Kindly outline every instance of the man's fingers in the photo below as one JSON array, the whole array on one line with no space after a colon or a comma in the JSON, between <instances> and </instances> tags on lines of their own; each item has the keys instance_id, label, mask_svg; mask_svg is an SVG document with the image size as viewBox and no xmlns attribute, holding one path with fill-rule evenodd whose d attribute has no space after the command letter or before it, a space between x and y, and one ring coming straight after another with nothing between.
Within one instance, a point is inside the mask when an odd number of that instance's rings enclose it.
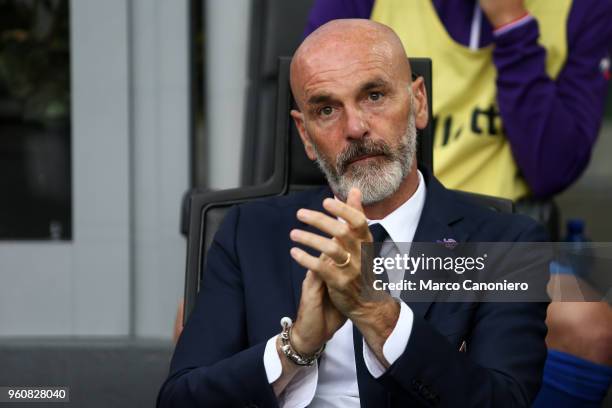
<instances>
[{"instance_id":1,"label":"man's fingers","mask_svg":"<svg viewBox=\"0 0 612 408\"><path fill-rule=\"evenodd\" d=\"M314 272L312 270L308 270L302 284L303 291L306 290L318 289L323 283L323 282L319 276Z\"/></svg>"},{"instance_id":2,"label":"man's fingers","mask_svg":"<svg viewBox=\"0 0 612 408\"><path fill-rule=\"evenodd\" d=\"M347 199L347 205L355 209L359 212L363 214L364 214L364 210L362 204L362 195L361 191L357 188L353 187L349 192Z\"/></svg>"},{"instance_id":3,"label":"man's fingers","mask_svg":"<svg viewBox=\"0 0 612 408\"><path fill-rule=\"evenodd\" d=\"M357 197L352 197L351 205L342 202L334 199L328 199L324 200L323 205L326 210L337 217L342 218L349 225L351 229L357 231L359 236L362 238L366 233L368 226L366 217L361 206L360 193L356 193ZM350 192L359 191L355 189Z\"/></svg>"},{"instance_id":4,"label":"man's fingers","mask_svg":"<svg viewBox=\"0 0 612 408\"><path fill-rule=\"evenodd\" d=\"M301 304L309 305L310 307L318 304L322 301L321 297L325 294L324 287L325 283L314 271L308 270L302 283L302 287Z\"/></svg>"},{"instance_id":5,"label":"man's fingers","mask_svg":"<svg viewBox=\"0 0 612 408\"><path fill-rule=\"evenodd\" d=\"M344 242L344 240L348 239L352 229L346 224L321 212L305 209L300 209L297 213L297 218L301 221L318 229L321 231L339 239Z\"/></svg>"},{"instance_id":6,"label":"man's fingers","mask_svg":"<svg viewBox=\"0 0 612 408\"><path fill-rule=\"evenodd\" d=\"M303 250L294 246L290 251L291 255L295 261L305 268L311 271L311 273L316 273L322 280L326 280L328 273L324 260L319 257L315 257L309 254Z\"/></svg>"},{"instance_id":7,"label":"man's fingers","mask_svg":"<svg viewBox=\"0 0 612 408\"><path fill-rule=\"evenodd\" d=\"M335 262L340 264L346 261L348 254L347 250L342 247L338 242L332 239L326 238L316 234L298 229L293 229L290 234L290 238L294 241L310 247L326 255Z\"/></svg>"}]
</instances>

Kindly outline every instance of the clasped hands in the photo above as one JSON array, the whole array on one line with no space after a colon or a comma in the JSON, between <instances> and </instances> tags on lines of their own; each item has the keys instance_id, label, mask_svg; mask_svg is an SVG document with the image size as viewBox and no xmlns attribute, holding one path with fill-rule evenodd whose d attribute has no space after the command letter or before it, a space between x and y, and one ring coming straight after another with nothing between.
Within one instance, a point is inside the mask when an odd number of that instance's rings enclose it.
<instances>
[{"instance_id":1,"label":"clasped hands","mask_svg":"<svg viewBox=\"0 0 612 408\"><path fill-rule=\"evenodd\" d=\"M332 216L314 210L300 209L296 215L299 220L331 236L331 238L299 229L292 230L290 234L291 240L311 248L321 253L318 258L299 248L293 247L290 252L294 260L308 270L302 285L302 292L296 321L292 329L292 344L298 353L312 355L333 336L335 332L343 326L348 318L359 329L367 343L383 365L388 366L382 351L382 346L394 328L399 316L400 305L386 293L379 296L371 296L375 289L365 286L361 273L361 242L372 242L372 236L370 232L361 202L361 192L353 187L349 193L346 203L330 198L323 200L323 206Z\"/></svg>"}]
</instances>

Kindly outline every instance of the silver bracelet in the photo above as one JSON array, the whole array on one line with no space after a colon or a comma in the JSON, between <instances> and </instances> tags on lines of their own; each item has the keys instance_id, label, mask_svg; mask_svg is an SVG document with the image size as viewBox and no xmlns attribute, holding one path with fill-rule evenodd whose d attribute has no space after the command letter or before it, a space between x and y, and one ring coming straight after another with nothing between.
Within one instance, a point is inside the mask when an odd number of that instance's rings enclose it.
<instances>
[{"instance_id":1,"label":"silver bracelet","mask_svg":"<svg viewBox=\"0 0 612 408\"><path fill-rule=\"evenodd\" d=\"M325 344L311 356L303 356L296 352L292 346L291 341L291 336L292 320L288 317L283 317L280 322L281 326L283 329L280 335L281 345L281 350L290 361L299 366L312 366L325 349Z\"/></svg>"}]
</instances>

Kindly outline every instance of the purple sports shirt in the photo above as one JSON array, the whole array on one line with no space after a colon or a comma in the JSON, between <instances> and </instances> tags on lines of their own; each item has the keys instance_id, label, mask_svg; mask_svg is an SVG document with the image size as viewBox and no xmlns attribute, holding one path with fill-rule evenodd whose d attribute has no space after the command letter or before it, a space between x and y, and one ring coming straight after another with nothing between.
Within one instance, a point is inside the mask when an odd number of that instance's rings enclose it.
<instances>
[{"instance_id":1,"label":"purple sports shirt","mask_svg":"<svg viewBox=\"0 0 612 408\"><path fill-rule=\"evenodd\" d=\"M601 125L609 76L603 63L607 60L609 65L612 42L612 0L574 0L568 17L568 55L566 63L556 80L550 79L545 70L546 51L538 43L539 29L535 19L495 37L489 21L483 16L480 38L481 47L494 43L493 61L497 69L497 99L507 136L517 163L535 197L548 197L563 190L578 178L587 165ZM315 0L307 25L306 35L327 21L342 18L369 18L375 0ZM454 40L468 46L474 10L475 0L432 0L439 17Z\"/></svg>"}]
</instances>

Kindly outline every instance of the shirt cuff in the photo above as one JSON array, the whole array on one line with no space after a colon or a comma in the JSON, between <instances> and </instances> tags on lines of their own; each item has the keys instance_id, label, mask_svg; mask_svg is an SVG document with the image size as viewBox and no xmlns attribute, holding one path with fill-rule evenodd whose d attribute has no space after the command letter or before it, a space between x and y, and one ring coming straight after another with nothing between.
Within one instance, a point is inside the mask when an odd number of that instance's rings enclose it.
<instances>
[{"instance_id":1,"label":"shirt cuff","mask_svg":"<svg viewBox=\"0 0 612 408\"><path fill-rule=\"evenodd\" d=\"M302 408L309 405L314 397L318 380L318 361L314 365L306 367L300 367L291 381L286 387L280 396L277 397L280 408ZM282 375L282 364L276 348L277 336L274 336L267 341L263 358L268 383L271 384L277 380Z\"/></svg>"},{"instance_id":2,"label":"shirt cuff","mask_svg":"<svg viewBox=\"0 0 612 408\"><path fill-rule=\"evenodd\" d=\"M515 20L501 26L497 28L493 31L494 36L497 37L509 32L528 23L534 19L534 17L528 13L523 16Z\"/></svg>"},{"instance_id":3,"label":"shirt cuff","mask_svg":"<svg viewBox=\"0 0 612 408\"><path fill-rule=\"evenodd\" d=\"M383 355L389 364L393 364L404 352L409 340L413 326L414 314L410 307L403 302L400 302L400 313L395 327L383 345ZM387 370L384 366L378 359L365 340L363 338L363 355L365 364L371 375L375 378L379 378Z\"/></svg>"}]
</instances>

